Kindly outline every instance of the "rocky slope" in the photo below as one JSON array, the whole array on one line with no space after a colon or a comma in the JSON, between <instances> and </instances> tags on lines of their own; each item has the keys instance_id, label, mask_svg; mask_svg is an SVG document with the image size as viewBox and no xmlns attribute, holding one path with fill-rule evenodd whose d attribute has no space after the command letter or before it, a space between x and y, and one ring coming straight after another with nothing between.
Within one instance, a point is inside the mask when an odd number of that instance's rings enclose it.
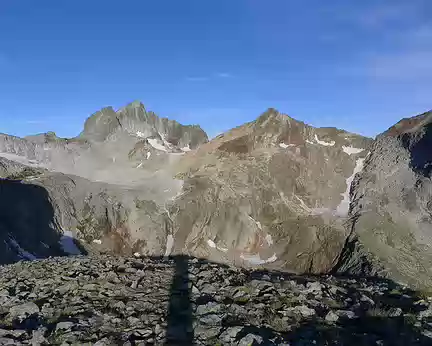
<instances>
[{"instance_id":1,"label":"rocky slope","mask_svg":"<svg viewBox=\"0 0 432 346\"><path fill-rule=\"evenodd\" d=\"M432 111L409 119L404 119L377 137L365 162L364 169L356 178L352 188L353 200L351 214L351 225L353 232L353 247L361 247L362 253L373 254L373 261L380 264L385 274L407 284L425 288L430 287L431 281L432 255L432 185L431 181L432 147ZM352 255L343 266L343 270L352 270Z\"/></svg>"},{"instance_id":2,"label":"rocky slope","mask_svg":"<svg viewBox=\"0 0 432 346\"><path fill-rule=\"evenodd\" d=\"M167 234L170 228L170 221L165 210L154 201L145 199L148 194L139 190L127 189L114 185L92 182L81 177L46 171L32 171L28 168L9 177L26 178L22 181L7 179L0 181L0 225L3 250L0 254L0 262L11 263L21 259L34 259L57 255L80 254L91 252L110 251L117 254L132 254L136 252L161 255L165 253Z\"/></svg>"},{"instance_id":3,"label":"rocky slope","mask_svg":"<svg viewBox=\"0 0 432 346\"><path fill-rule=\"evenodd\" d=\"M127 258L103 256L97 257L58 258L29 262L21 262L0 268L0 345L67 345L71 344L116 345L345 345L430 345L432 336L432 303L418 293L384 280L340 278L330 276L316 277L289 275L278 272L250 271L181 256L170 258Z\"/></svg>"}]
</instances>

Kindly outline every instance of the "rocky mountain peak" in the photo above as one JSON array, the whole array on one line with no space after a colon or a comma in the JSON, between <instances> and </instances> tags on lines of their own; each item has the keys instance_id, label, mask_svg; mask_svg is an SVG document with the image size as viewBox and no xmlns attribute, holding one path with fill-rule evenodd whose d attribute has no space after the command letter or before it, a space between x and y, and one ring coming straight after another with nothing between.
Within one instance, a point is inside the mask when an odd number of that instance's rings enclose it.
<instances>
[{"instance_id":1,"label":"rocky mountain peak","mask_svg":"<svg viewBox=\"0 0 432 346\"><path fill-rule=\"evenodd\" d=\"M98 141L102 141L106 139L109 134L110 134L120 125L118 121L116 113L112 107L105 107L90 116L86 121L84 125L84 129L80 136L88 139Z\"/></svg>"},{"instance_id":2,"label":"rocky mountain peak","mask_svg":"<svg viewBox=\"0 0 432 346\"><path fill-rule=\"evenodd\" d=\"M280 147L284 149L290 148L297 151L304 147L325 147L340 150L350 155L364 151L370 146L371 139L366 137L351 133L332 127L326 127L316 128L280 112L270 107L254 121L229 131L225 134L217 137L215 141L220 143L220 149L232 152L248 152L260 148L265 148Z\"/></svg>"},{"instance_id":3,"label":"rocky mountain peak","mask_svg":"<svg viewBox=\"0 0 432 346\"><path fill-rule=\"evenodd\" d=\"M269 108L263 113L254 121L257 127L258 126L264 127L268 124L271 123L280 122L283 124L288 122L291 120L298 121L294 119L285 114L280 113L279 111L273 108Z\"/></svg>"},{"instance_id":4,"label":"rocky mountain peak","mask_svg":"<svg viewBox=\"0 0 432 346\"><path fill-rule=\"evenodd\" d=\"M140 138L147 138L156 139L160 148L163 146L167 149L172 146L183 148L191 149L195 148L199 145L208 141L207 135L198 125L186 126L181 124L176 121L165 118L161 118L153 112L146 110L144 105L140 101L135 101L116 111L111 107L104 108L90 116L85 123L84 130L80 136L98 142L109 140L116 140L125 135Z\"/></svg>"},{"instance_id":5,"label":"rocky mountain peak","mask_svg":"<svg viewBox=\"0 0 432 346\"><path fill-rule=\"evenodd\" d=\"M405 118L401 120L382 134L379 136L397 136L408 133L418 133L422 131L431 126L432 122L432 110L427 112L426 112L417 116L409 118Z\"/></svg>"},{"instance_id":6,"label":"rocky mountain peak","mask_svg":"<svg viewBox=\"0 0 432 346\"><path fill-rule=\"evenodd\" d=\"M144 104L140 101L139 100L135 100L131 102L124 107L119 110L122 111L128 109L141 109L145 111L143 112L146 112Z\"/></svg>"}]
</instances>

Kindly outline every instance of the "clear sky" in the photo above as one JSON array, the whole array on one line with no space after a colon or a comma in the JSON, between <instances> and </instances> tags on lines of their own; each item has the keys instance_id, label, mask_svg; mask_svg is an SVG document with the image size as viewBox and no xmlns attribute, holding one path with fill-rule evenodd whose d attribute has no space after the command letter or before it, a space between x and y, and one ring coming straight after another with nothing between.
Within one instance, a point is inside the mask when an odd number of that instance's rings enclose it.
<instances>
[{"instance_id":1,"label":"clear sky","mask_svg":"<svg viewBox=\"0 0 432 346\"><path fill-rule=\"evenodd\" d=\"M372 136L384 130L403 117L411 116L432 108L432 0L364 0L360 1L286 0L148 0L78 0L70 1L48 0L0 0L0 131L20 136L52 130L63 136L77 136L89 115L104 106L120 107L136 99L141 100L149 110L184 123L198 123L212 136L222 131L254 119L267 108L272 107L315 126L335 126Z\"/></svg>"}]
</instances>

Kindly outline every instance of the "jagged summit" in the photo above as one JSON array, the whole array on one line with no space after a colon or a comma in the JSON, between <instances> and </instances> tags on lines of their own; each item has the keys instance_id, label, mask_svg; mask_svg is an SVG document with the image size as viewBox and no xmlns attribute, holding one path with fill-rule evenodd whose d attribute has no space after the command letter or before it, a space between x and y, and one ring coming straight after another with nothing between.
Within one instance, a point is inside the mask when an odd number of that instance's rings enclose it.
<instances>
[{"instance_id":1,"label":"jagged summit","mask_svg":"<svg viewBox=\"0 0 432 346\"><path fill-rule=\"evenodd\" d=\"M217 148L222 151L245 154L259 149L279 147L284 149L297 150L303 150L303 148L326 147L352 155L365 151L369 146L373 139L332 127L325 127L317 128L279 112L276 109L270 108L255 120L235 128L214 138L210 143L203 145L200 151L203 155L208 150L213 150Z\"/></svg>"},{"instance_id":2,"label":"jagged summit","mask_svg":"<svg viewBox=\"0 0 432 346\"><path fill-rule=\"evenodd\" d=\"M116 111L111 107L104 108L95 113L86 120L83 131L79 136L94 141L102 141L116 139L123 134L127 134L143 138L156 138L163 146L167 142L174 146L181 148L187 147L191 149L195 148L200 144L208 141L207 135L198 125L188 126L184 126L173 120L158 117L155 113L146 110L143 104L137 100Z\"/></svg>"},{"instance_id":3,"label":"jagged summit","mask_svg":"<svg viewBox=\"0 0 432 346\"><path fill-rule=\"evenodd\" d=\"M135 100L131 102L130 103L123 107L118 111L120 111L124 110L128 108L134 109L136 108L140 108L145 110L145 106L144 105L141 101L137 100Z\"/></svg>"},{"instance_id":4,"label":"jagged summit","mask_svg":"<svg viewBox=\"0 0 432 346\"><path fill-rule=\"evenodd\" d=\"M426 112L414 117L410 118L405 118L401 120L396 124L380 135L382 136L389 135L396 136L401 135L405 133L411 133L420 132L431 126L432 122L432 110L427 112Z\"/></svg>"}]
</instances>

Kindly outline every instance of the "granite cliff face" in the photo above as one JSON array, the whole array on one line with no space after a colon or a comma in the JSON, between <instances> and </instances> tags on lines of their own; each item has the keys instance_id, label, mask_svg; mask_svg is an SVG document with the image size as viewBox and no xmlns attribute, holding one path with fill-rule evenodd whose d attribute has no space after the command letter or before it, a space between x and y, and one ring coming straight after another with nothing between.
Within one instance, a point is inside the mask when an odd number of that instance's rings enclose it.
<instances>
[{"instance_id":1,"label":"granite cliff face","mask_svg":"<svg viewBox=\"0 0 432 346\"><path fill-rule=\"evenodd\" d=\"M432 258L430 233L431 203L430 171L431 114L405 119L374 140L334 128L316 128L270 109L254 121L231 130L209 141L203 130L197 126L184 126L145 110L141 103L135 102L117 111L107 107L89 117L81 134L76 138L64 139L50 133L22 138L0 135L0 172L2 179L2 209L0 221L3 253L0 259L3 263L77 252L92 254L108 252L124 255L139 254L161 256L184 254L247 267L263 267L302 273L349 273L357 275L385 275L421 288L429 285Z\"/></svg>"}]
</instances>

